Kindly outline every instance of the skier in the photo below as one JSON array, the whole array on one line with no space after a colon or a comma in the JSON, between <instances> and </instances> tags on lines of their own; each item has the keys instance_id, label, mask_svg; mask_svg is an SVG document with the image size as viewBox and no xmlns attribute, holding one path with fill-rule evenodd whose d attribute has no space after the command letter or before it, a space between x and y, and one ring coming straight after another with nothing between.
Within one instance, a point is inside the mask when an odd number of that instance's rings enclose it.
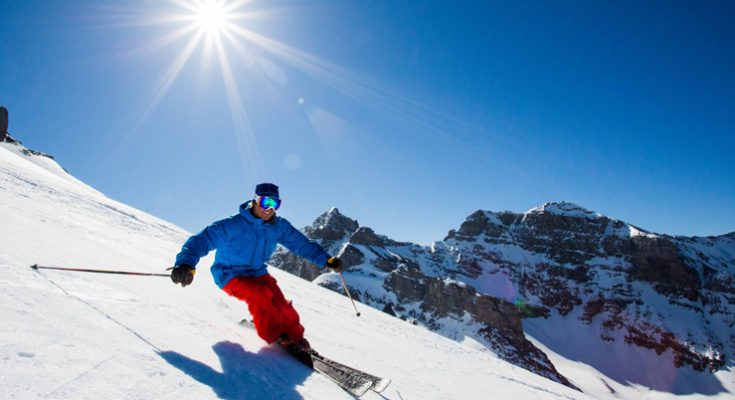
<instances>
[{"instance_id":1,"label":"skier","mask_svg":"<svg viewBox=\"0 0 735 400\"><path fill-rule=\"evenodd\" d=\"M308 239L285 219L275 215L281 204L278 187L270 182L256 185L254 199L241 205L238 214L211 224L199 233L192 236L185 242L180 253L176 257L175 266L171 273L171 281L184 287L192 283L196 266L201 258L216 248L215 261L211 268L215 283L229 295L246 302L258 335L269 344L276 342L285 347L293 345L306 350L310 349L309 343L304 337L304 330L298 314L290 301L286 300L276 281L268 272L265 264L280 243L294 253L307 259L322 268L326 266L340 273L343 266L339 258L329 256L322 247Z\"/></svg>"}]
</instances>

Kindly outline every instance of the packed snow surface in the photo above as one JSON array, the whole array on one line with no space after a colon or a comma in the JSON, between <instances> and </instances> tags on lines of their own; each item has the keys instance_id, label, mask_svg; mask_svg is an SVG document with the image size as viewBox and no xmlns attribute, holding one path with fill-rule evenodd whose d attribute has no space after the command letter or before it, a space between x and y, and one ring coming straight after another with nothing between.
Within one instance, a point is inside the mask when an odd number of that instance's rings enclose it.
<instances>
[{"instance_id":1,"label":"packed snow surface","mask_svg":"<svg viewBox=\"0 0 735 400\"><path fill-rule=\"evenodd\" d=\"M183 289L164 277L144 277L29 269L31 264L160 273L169 267L188 233L174 225L110 199L67 174L53 160L23 153L17 145L1 144L0 149L0 311L4 319L0 327L0 385L4 399L327 399L352 398L328 379L303 367L277 348L263 343L253 331L236 323L247 316L246 306L217 289L208 272L212 255L202 260L193 285ZM585 399L590 397L502 361L470 340L458 343L360 304L361 317L357 318L347 298L275 269L270 270L299 311L312 345L325 355L394 381L382 395L369 392L364 399Z\"/></svg>"}]
</instances>

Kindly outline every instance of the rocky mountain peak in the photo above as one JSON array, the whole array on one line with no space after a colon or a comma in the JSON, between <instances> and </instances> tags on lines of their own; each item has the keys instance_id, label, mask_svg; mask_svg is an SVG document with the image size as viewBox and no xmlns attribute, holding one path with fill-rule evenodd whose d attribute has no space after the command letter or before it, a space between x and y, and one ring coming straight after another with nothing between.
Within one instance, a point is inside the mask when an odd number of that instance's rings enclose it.
<instances>
[{"instance_id":1,"label":"rocky mountain peak","mask_svg":"<svg viewBox=\"0 0 735 400\"><path fill-rule=\"evenodd\" d=\"M520 214L507 211L497 212L478 210L471 214L462 224L458 230L451 230L444 240L453 239L468 240L483 235L493 237L499 237L509 229L512 225L520 220Z\"/></svg>"},{"instance_id":2,"label":"rocky mountain peak","mask_svg":"<svg viewBox=\"0 0 735 400\"><path fill-rule=\"evenodd\" d=\"M337 208L333 207L318 217L311 226L304 228L305 233L312 239L321 241L324 247L330 247L335 243L348 237L358 230L359 226L358 222L342 214Z\"/></svg>"}]
</instances>

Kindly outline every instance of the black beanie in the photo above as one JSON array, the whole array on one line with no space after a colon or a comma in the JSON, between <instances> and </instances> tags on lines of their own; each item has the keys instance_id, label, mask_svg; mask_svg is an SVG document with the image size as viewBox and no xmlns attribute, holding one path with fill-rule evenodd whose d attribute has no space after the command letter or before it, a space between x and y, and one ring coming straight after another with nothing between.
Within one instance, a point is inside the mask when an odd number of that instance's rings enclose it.
<instances>
[{"instance_id":1,"label":"black beanie","mask_svg":"<svg viewBox=\"0 0 735 400\"><path fill-rule=\"evenodd\" d=\"M262 183L257 185L256 186L255 191L256 195L262 196L266 196L279 198L279 191L278 187L274 184L270 183Z\"/></svg>"}]
</instances>

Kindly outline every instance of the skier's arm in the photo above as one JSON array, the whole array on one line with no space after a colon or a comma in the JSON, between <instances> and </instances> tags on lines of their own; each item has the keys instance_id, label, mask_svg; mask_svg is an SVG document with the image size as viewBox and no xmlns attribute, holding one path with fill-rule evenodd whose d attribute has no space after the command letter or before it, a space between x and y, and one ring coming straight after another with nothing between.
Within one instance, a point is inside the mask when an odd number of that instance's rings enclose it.
<instances>
[{"instance_id":1,"label":"skier's arm","mask_svg":"<svg viewBox=\"0 0 735 400\"><path fill-rule=\"evenodd\" d=\"M200 259L216 248L224 240L225 232L224 221L217 221L204 229L200 232L190 237L184 244L180 252L176 257L175 265L189 265L195 268Z\"/></svg>"},{"instance_id":2,"label":"skier's arm","mask_svg":"<svg viewBox=\"0 0 735 400\"><path fill-rule=\"evenodd\" d=\"M320 268L323 268L330 257L320 245L310 240L302 233L293 227L288 221L281 219L279 223L281 234L279 242L288 249L299 256L305 258L315 264Z\"/></svg>"}]
</instances>

